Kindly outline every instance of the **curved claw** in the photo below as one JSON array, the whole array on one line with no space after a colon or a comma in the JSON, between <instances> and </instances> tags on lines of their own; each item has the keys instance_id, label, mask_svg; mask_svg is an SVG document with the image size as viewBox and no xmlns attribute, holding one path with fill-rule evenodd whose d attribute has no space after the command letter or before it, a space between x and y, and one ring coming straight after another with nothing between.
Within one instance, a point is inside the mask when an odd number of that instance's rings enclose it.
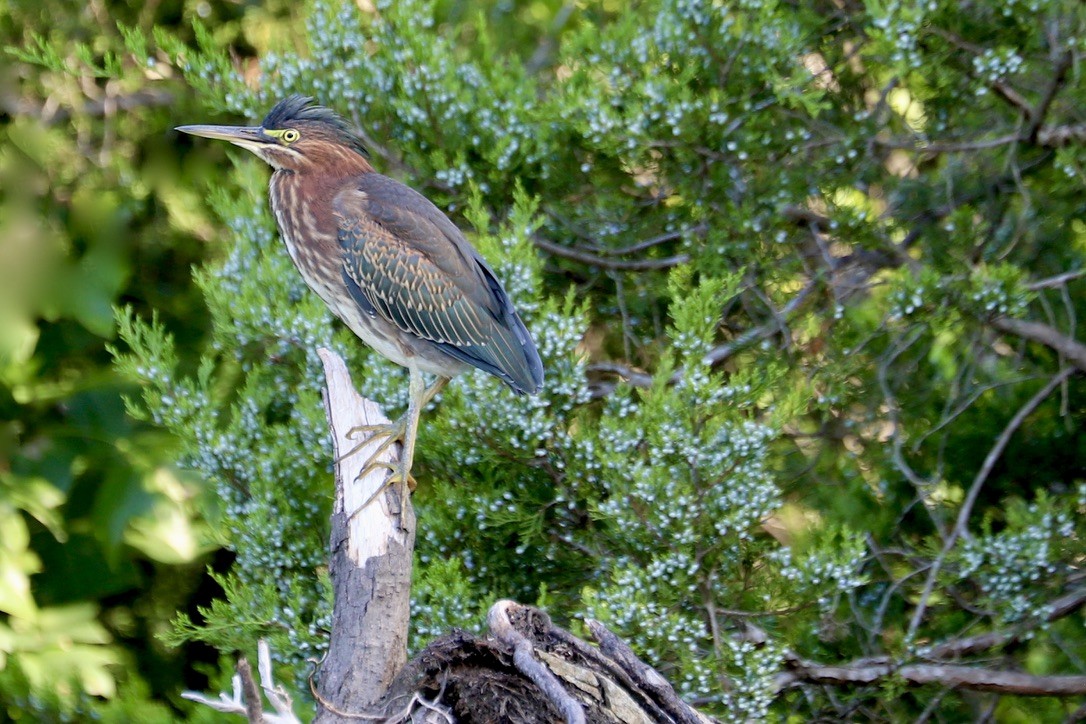
<instances>
[{"instance_id":1,"label":"curved claw","mask_svg":"<svg viewBox=\"0 0 1086 724\"><path fill-rule=\"evenodd\" d=\"M399 485L400 499L405 506L416 486L415 480L411 475L414 448L417 438L418 423L421 409L449 380L440 376L430 388L426 388L422 372L412 364L409 368L410 376L410 389L408 410L402 418L394 423L358 426L348 432L349 440L362 431L373 433L348 453L337 458L337 463L361 449L376 435L383 435L385 439L370 456L359 475L363 476L378 468L390 469L392 473L358 510L366 507L389 485ZM397 440L404 440L399 462L389 464L375 459Z\"/></svg>"},{"instance_id":2,"label":"curved claw","mask_svg":"<svg viewBox=\"0 0 1086 724\"><path fill-rule=\"evenodd\" d=\"M417 482L409 470L405 470L402 464L382 461L371 460L356 477L361 478L378 469L387 469L392 473L384 482L385 487L395 484L402 484L406 483L408 489L412 492L417 488Z\"/></svg>"},{"instance_id":3,"label":"curved claw","mask_svg":"<svg viewBox=\"0 0 1086 724\"><path fill-rule=\"evenodd\" d=\"M359 474L358 478L363 477L376 470L384 468L392 472L384 481L382 485L369 496L355 511L351 516L365 508L373 502L388 487L394 485L400 486L401 501L406 501L409 494L416 489L417 483L409 470L405 470L402 464L375 460L371 459Z\"/></svg>"},{"instance_id":4,"label":"curved claw","mask_svg":"<svg viewBox=\"0 0 1086 724\"><path fill-rule=\"evenodd\" d=\"M370 437L378 435L389 436L397 436L397 438L402 438L406 431L406 421L402 418L394 422L360 425L351 428L346 435L347 438L353 440L358 434L367 432L371 433Z\"/></svg>"},{"instance_id":5,"label":"curved claw","mask_svg":"<svg viewBox=\"0 0 1086 724\"><path fill-rule=\"evenodd\" d=\"M371 455L371 460L389 447L393 443L404 440L407 429L407 423L405 419L401 419L394 422L369 425L362 425L351 428L347 433L346 437L351 440L358 434L367 432L371 433L348 451L337 457L332 463L337 465L347 458L355 454L368 444L375 437L385 437L384 441Z\"/></svg>"}]
</instances>

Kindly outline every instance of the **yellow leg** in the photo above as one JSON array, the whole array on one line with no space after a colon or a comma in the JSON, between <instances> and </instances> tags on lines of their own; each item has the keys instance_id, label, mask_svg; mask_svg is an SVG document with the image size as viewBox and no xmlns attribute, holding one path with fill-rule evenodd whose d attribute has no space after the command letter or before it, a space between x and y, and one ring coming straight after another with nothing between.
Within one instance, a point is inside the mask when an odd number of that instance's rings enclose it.
<instances>
[{"instance_id":1,"label":"yellow leg","mask_svg":"<svg viewBox=\"0 0 1086 724\"><path fill-rule=\"evenodd\" d=\"M370 457L357 477L363 477L376 469L383 468L391 470L392 474L385 479L384 484L369 497L357 510L364 508L381 494L386 487L395 484L400 486L400 500L406 501L408 495L416 488L416 482L412 476L411 471L419 421L422 410L436 394L448 383L449 379L444 377L438 377L434 384L427 388L421 372L411 367L410 372L409 401L408 410L402 418L395 423L384 425L361 426L350 431L349 435L353 436L357 432L372 431L376 434L386 434L386 439ZM403 445L400 460L394 464L375 460L378 455L394 442L402 439ZM367 443L368 439L346 454L351 455Z\"/></svg>"},{"instance_id":2,"label":"yellow leg","mask_svg":"<svg viewBox=\"0 0 1086 724\"><path fill-rule=\"evenodd\" d=\"M410 371L409 396L409 403L405 418L403 441L403 447L399 464L394 466L396 469L388 479L386 485L397 483L401 486L401 500L407 499L411 471L420 415L428 391L421 371L411 366Z\"/></svg>"},{"instance_id":3,"label":"yellow leg","mask_svg":"<svg viewBox=\"0 0 1086 724\"><path fill-rule=\"evenodd\" d=\"M410 406L408 413L394 422L369 425L362 425L354 427L347 433L347 437L353 440L359 434L370 433L358 444L338 457L334 462L336 464L356 453L369 442L371 437L380 436L386 438L379 448L372 454L368 463L372 463L373 459L388 448L394 442L405 440L407 432L407 425L410 412ZM419 405L419 413L450 380L445 377L438 377L434 383L425 390Z\"/></svg>"},{"instance_id":4,"label":"yellow leg","mask_svg":"<svg viewBox=\"0 0 1086 724\"><path fill-rule=\"evenodd\" d=\"M405 432L405 418L401 418L395 422L378 424L357 426L348 431L347 438L353 440L358 434L370 433L360 442L348 451L342 454L333 461L337 465L343 460L355 454L370 442L371 437L385 437L384 441L371 456L370 461L389 447L393 443L403 439Z\"/></svg>"},{"instance_id":5,"label":"yellow leg","mask_svg":"<svg viewBox=\"0 0 1086 724\"><path fill-rule=\"evenodd\" d=\"M450 378L438 376L431 386L426 389L420 404L420 411L426 407L432 399L450 380Z\"/></svg>"}]
</instances>

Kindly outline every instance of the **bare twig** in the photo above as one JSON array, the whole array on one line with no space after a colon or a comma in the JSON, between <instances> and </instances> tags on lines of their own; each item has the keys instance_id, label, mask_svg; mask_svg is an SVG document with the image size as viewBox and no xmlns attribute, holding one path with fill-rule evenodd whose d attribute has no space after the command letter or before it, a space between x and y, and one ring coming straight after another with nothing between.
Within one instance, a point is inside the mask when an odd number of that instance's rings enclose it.
<instances>
[{"instance_id":1,"label":"bare twig","mask_svg":"<svg viewBox=\"0 0 1086 724\"><path fill-rule=\"evenodd\" d=\"M272 672L270 652L267 642L262 639L258 642L258 670L260 678L259 690L253 678L251 667L244 657L238 661L237 673L232 677L232 695L221 693L218 699L212 699L198 692L187 691L182 693L183 698L205 705L219 712L246 716L250 722L269 724L300 724L300 720L293 713L291 699L282 686L276 684ZM262 711L260 689L264 691L276 712L272 714Z\"/></svg>"},{"instance_id":2,"label":"bare twig","mask_svg":"<svg viewBox=\"0 0 1086 724\"><path fill-rule=\"evenodd\" d=\"M213 699L199 692L191 691L185 691L181 693L182 698L207 706L222 713L231 713L246 716L246 709L242 693L241 677L236 674L232 678L232 696L221 692L218 699Z\"/></svg>"},{"instance_id":3,"label":"bare twig","mask_svg":"<svg viewBox=\"0 0 1086 724\"><path fill-rule=\"evenodd\" d=\"M825 666L793 659L789 670L778 675L775 682L778 690L801 683L815 683L824 685L845 686L870 685L891 678L911 686L935 685L977 691L985 691L1024 696L1045 696L1068 697L1086 694L1086 676L1078 675L1039 676L1023 673L960 665L941 665L925 664L896 666L884 660L862 661L843 666Z\"/></svg>"},{"instance_id":4,"label":"bare twig","mask_svg":"<svg viewBox=\"0 0 1086 724\"><path fill-rule=\"evenodd\" d=\"M657 703L662 706L673 720L682 724L698 724L704 720L678 697L672 686L654 669L640 660L626 642L617 636L598 621L591 619L586 619L585 623L600 646L601 651L616 662L633 677L637 685L652 693Z\"/></svg>"},{"instance_id":5,"label":"bare twig","mask_svg":"<svg viewBox=\"0 0 1086 724\"><path fill-rule=\"evenodd\" d=\"M78 110L70 107L47 103L40 106L28 98L11 95L0 95L0 112L13 116L20 115L33 117L45 125L54 125L65 122L76 112L81 115L98 117L107 115L110 111L129 111L144 107L152 107L173 105L175 101L173 94L165 90L153 89L142 89L130 94L118 94L103 100L88 98Z\"/></svg>"},{"instance_id":6,"label":"bare twig","mask_svg":"<svg viewBox=\"0 0 1086 724\"><path fill-rule=\"evenodd\" d=\"M1082 371L1086 371L1086 345L1068 336L1062 334L1054 328L1042 323L1007 317L996 317L991 322L992 326L1001 331L1013 334L1022 338L1042 344L1060 353L1069 362Z\"/></svg>"},{"instance_id":7,"label":"bare twig","mask_svg":"<svg viewBox=\"0 0 1086 724\"><path fill-rule=\"evenodd\" d=\"M533 235L532 240L537 247L551 254L599 268L607 269L633 271L642 271L666 269L686 263L690 261L690 256L685 253L657 259L632 260L610 259L591 253L557 244L537 235Z\"/></svg>"},{"instance_id":8,"label":"bare twig","mask_svg":"<svg viewBox=\"0 0 1086 724\"><path fill-rule=\"evenodd\" d=\"M944 527L943 523L929 505L927 491L930 486L930 480L920 476L906 460L903 453L904 443L900 420L901 409L889 380L889 370L895 361L920 339L924 330L914 327L907 335L896 341L890 351L880 362L876 370L876 376L885 401L891 427L891 448L892 458L896 468L906 477L916 490L918 498L931 517L937 531L942 535Z\"/></svg>"},{"instance_id":9,"label":"bare twig","mask_svg":"<svg viewBox=\"0 0 1086 724\"><path fill-rule=\"evenodd\" d=\"M283 686L276 684L274 679L269 645L265 639L259 639L258 644L258 669L261 686L265 696L276 711L281 721L289 721L294 718L292 699Z\"/></svg>"},{"instance_id":10,"label":"bare twig","mask_svg":"<svg viewBox=\"0 0 1086 724\"><path fill-rule=\"evenodd\" d=\"M588 365L585 371L616 375L634 387L645 388L652 387L652 375L635 369L627 365L617 362L596 362ZM596 398L604 397L613 389L613 385L608 386L599 386L593 389L592 396Z\"/></svg>"},{"instance_id":11,"label":"bare twig","mask_svg":"<svg viewBox=\"0 0 1086 724\"><path fill-rule=\"evenodd\" d=\"M935 141L927 143L921 143L914 140L881 139L875 138L873 142L877 145L887 148L909 150L919 153L960 153L999 147L1023 141L1022 135L1018 133L1011 133L990 138L956 142L952 141Z\"/></svg>"},{"instance_id":12,"label":"bare twig","mask_svg":"<svg viewBox=\"0 0 1086 724\"><path fill-rule=\"evenodd\" d=\"M1004 387L1016 385L1039 378L1039 376L1030 376L1026 377L1017 377L978 386L962 398L961 396L954 398L948 397L946 408L937 423L930 429L917 436L911 446L912 452L917 452L930 437L938 433L950 425L969 409L982 396L990 391ZM961 379L969 379L966 375L973 373L972 366L963 365Z\"/></svg>"},{"instance_id":13,"label":"bare twig","mask_svg":"<svg viewBox=\"0 0 1086 724\"><path fill-rule=\"evenodd\" d=\"M592 250L602 255L613 256L620 256L640 252L668 242L678 240L686 233L697 233L705 230L708 225L701 224L690 228L668 232L654 236L624 247L618 248L594 247Z\"/></svg>"},{"instance_id":14,"label":"bare twig","mask_svg":"<svg viewBox=\"0 0 1086 724\"><path fill-rule=\"evenodd\" d=\"M1023 405L1013 417L999 436L983 462L962 504L955 524L945 541L943 548L930 569L921 595L907 631L906 639L912 642L922 620L938 574L946 557L958 539L965 532L970 514L982 487L1013 435L1029 415L1075 370L1070 366L1060 371L1040 390Z\"/></svg>"},{"instance_id":15,"label":"bare twig","mask_svg":"<svg viewBox=\"0 0 1086 724\"><path fill-rule=\"evenodd\" d=\"M315 700L325 710L342 719L379 722L383 724L398 724L412 720L412 714L418 707L425 708L449 724L455 724L455 719L450 710L438 703L444 693L444 683L438 694L432 701L425 699L418 691L413 694L406 705L391 714L349 711L344 711L338 708L330 701L321 695L310 676L310 689ZM434 717L429 717L420 721L428 722L437 721Z\"/></svg>"},{"instance_id":16,"label":"bare twig","mask_svg":"<svg viewBox=\"0 0 1086 724\"><path fill-rule=\"evenodd\" d=\"M1019 641L1027 631L993 631L943 642L931 648L926 654L926 658L935 659L954 659L1006 645ZM1056 599L1049 604L1049 611L1045 619L1048 624L1067 616L1086 606L1086 587L1068 593Z\"/></svg>"},{"instance_id":17,"label":"bare twig","mask_svg":"<svg viewBox=\"0 0 1086 724\"><path fill-rule=\"evenodd\" d=\"M247 718L250 724L260 724L263 720L263 711L260 693L252 673L252 667L244 656L237 661L237 673L242 683L242 692L244 700Z\"/></svg>"},{"instance_id":18,"label":"bare twig","mask_svg":"<svg viewBox=\"0 0 1086 724\"><path fill-rule=\"evenodd\" d=\"M1070 51L1064 51L1056 62L1049 84L1041 98L1029 114L1029 125L1023 136L1029 143L1036 143L1046 115L1055 97L1063 85L1066 75L1072 64L1074 54Z\"/></svg>"},{"instance_id":19,"label":"bare twig","mask_svg":"<svg viewBox=\"0 0 1086 724\"><path fill-rule=\"evenodd\" d=\"M428 700L423 697L417 692L412 698L410 706L417 704L431 712L433 716L427 717L426 722L433 722L437 721L436 717L440 717L441 721L447 724L456 724L456 720L451 710L438 704L444 694L446 681L443 681L441 688L433 700ZM403 721L408 721L408 717L404 716Z\"/></svg>"},{"instance_id":20,"label":"bare twig","mask_svg":"<svg viewBox=\"0 0 1086 724\"><path fill-rule=\"evenodd\" d=\"M1032 112L1032 107L1028 100L1015 89L1003 81L996 81L989 86L996 94L1012 106L1027 116Z\"/></svg>"},{"instance_id":21,"label":"bare twig","mask_svg":"<svg viewBox=\"0 0 1086 724\"><path fill-rule=\"evenodd\" d=\"M1070 271L1035 281L1026 285L1027 289L1034 291L1051 288L1056 288L1064 286L1067 282L1074 281L1086 276L1086 269L1078 269L1080 270Z\"/></svg>"},{"instance_id":22,"label":"bare twig","mask_svg":"<svg viewBox=\"0 0 1086 724\"><path fill-rule=\"evenodd\" d=\"M317 688L312 676L309 680L311 694L320 706L323 711L330 712L338 717L345 719L355 719L363 721L374 721L385 722L388 720L388 716L384 714L361 712L347 712L336 707L335 704L324 697Z\"/></svg>"}]
</instances>

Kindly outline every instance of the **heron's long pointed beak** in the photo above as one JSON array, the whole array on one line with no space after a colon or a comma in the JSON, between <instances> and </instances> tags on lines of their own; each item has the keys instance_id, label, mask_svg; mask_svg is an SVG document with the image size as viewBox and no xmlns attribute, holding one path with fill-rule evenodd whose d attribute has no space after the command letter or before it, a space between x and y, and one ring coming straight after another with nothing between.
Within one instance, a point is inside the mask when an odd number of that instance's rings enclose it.
<instances>
[{"instance_id":1,"label":"heron's long pointed beak","mask_svg":"<svg viewBox=\"0 0 1086 724\"><path fill-rule=\"evenodd\" d=\"M274 139L265 134L264 129L258 126L253 127L212 125L187 125L176 127L175 130L191 135L220 140L225 140L249 150L254 151L274 141Z\"/></svg>"}]
</instances>

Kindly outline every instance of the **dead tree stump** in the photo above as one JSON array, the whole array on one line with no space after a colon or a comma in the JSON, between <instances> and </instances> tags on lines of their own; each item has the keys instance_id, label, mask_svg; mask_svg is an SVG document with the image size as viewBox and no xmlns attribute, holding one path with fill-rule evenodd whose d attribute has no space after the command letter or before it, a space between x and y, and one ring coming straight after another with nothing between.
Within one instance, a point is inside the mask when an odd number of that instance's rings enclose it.
<instances>
[{"instance_id":1,"label":"dead tree stump","mask_svg":"<svg viewBox=\"0 0 1086 724\"><path fill-rule=\"evenodd\" d=\"M384 486L388 472L382 469L358 477L377 441L367 441L353 454L344 456L361 441L349 439L352 427L388 422L375 404L357 394L345 365L335 353L321 349L327 384L325 402L335 445L335 503L332 519L330 571L335 595L330 648L317 673L318 722L374 721L417 722L610 723L650 723L700 724L713 721L685 704L661 675L638 659L626 644L596 621L585 622L599 645L588 644L555 625L543 611L509 601L498 601L488 615L489 635L484 639L456 630L436 640L411 661L406 661L410 584L416 519L410 501L399 501L398 486ZM393 445L386 453L390 461L399 450Z\"/></svg>"},{"instance_id":2,"label":"dead tree stump","mask_svg":"<svg viewBox=\"0 0 1086 724\"><path fill-rule=\"evenodd\" d=\"M366 711L382 698L406 661L415 519L412 502L399 500L399 486L384 486L390 471L378 468L359 476L381 439L354 440L350 431L357 426L389 423L377 405L357 393L343 359L325 348L318 351L324 365L326 379L325 404L334 443L335 467L335 495L331 526L331 554L330 569L335 601L329 650L320 666L317 690L322 703L316 722L339 721L343 717L335 712ZM392 462L398 455L398 445L392 445L377 460Z\"/></svg>"}]
</instances>

